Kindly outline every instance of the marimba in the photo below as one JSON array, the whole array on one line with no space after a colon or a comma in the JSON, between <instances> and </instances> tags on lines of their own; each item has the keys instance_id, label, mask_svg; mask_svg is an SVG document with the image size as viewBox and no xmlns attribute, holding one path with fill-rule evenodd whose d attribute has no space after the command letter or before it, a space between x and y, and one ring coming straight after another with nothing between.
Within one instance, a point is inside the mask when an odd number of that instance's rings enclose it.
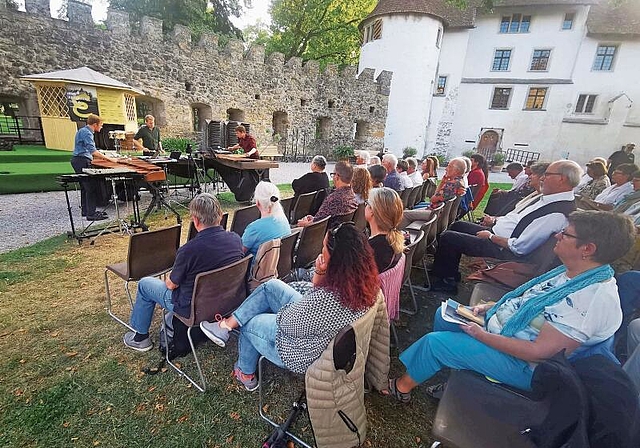
<instances>
[{"instance_id":1,"label":"marimba","mask_svg":"<svg viewBox=\"0 0 640 448\"><path fill-rule=\"evenodd\" d=\"M121 158L114 162L110 160L102 159L92 159L92 166L105 169L129 168L140 174L144 175L144 180L147 182L158 182L166 180L166 174L162 167L153 164L138 158Z\"/></svg>"},{"instance_id":2,"label":"marimba","mask_svg":"<svg viewBox=\"0 0 640 448\"><path fill-rule=\"evenodd\" d=\"M278 163L272 161L247 158L241 155L227 154L215 154L214 156L206 155L204 160L206 168L212 168L216 170L233 193L237 201L244 202L251 200L257 185L260 181L269 178L269 168L279 168Z\"/></svg>"}]
</instances>

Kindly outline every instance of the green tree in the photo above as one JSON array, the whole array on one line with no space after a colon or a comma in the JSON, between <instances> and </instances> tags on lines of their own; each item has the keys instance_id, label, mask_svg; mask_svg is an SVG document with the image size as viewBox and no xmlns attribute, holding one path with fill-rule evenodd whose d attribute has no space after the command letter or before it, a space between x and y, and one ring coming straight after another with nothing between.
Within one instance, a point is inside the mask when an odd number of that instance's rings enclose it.
<instances>
[{"instance_id":1,"label":"green tree","mask_svg":"<svg viewBox=\"0 0 640 448\"><path fill-rule=\"evenodd\" d=\"M165 31L173 29L176 24L188 26L196 33L206 30L211 30L224 35L241 37L241 32L230 21L230 16L239 17L242 10L239 0L111 0L109 5L113 8L127 11L137 21L143 16L153 16L163 20L163 26Z\"/></svg>"},{"instance_id":2,"label":"green tree","mask_svg":"<svg viewBox=\"0 0 640 448\"><path fill-rule=\"evenodd\" d=\"M353 64L357 63L361 41L358 25L372 10L378 0L272 0L270 10L272 21L271 29L272 36L267 45L267 52L279 51L283 53L287 59L294 57L301 57L304 61L312 59L320 61L323 65L334 63L341 65Z\"/></svg>"}]
</instances>

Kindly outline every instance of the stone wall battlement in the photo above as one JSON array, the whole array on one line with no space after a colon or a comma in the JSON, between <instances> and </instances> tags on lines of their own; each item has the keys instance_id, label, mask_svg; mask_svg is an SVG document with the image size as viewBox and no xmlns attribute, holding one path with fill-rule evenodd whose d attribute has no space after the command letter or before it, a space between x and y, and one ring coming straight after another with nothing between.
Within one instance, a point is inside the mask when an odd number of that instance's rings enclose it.
<instances>
[{"instance_id":1,"label":"stone wall battlement","mask_svg":"<svg viewBox=\"0 0 640 448\"><path fill-rule=\"evenodd\" d=\"M321 71L317 61L302 62L300 58L285 59L283 54L275 53L265 56L265 49L259 45L245 49L242 41L232 40L220 46L217 34L205 33L194 43L189 28L177 24L169 34L162 34L162 20L145 16L139 23L131 24L128 12L109 10L105 30L95 26L91 17L92 6L75 0L69 0L67 11L68 20L50 18L49 0L26 0L26 13L6 8L6 0L0 0L0 26L3 30L0 40L0 97L13 99L21 104L23 112L38 115L34 89L30 83L20 80L19 76L86 66L140 89L146 94L137 100L150 107L165 135L194 135L194 107L198 108L200 119L241 119L252 124L252 132L264 145L278 131L295 129L305 132L320 147L349 143L362 148L381 149L392 73L383 71L374 80L374 71L366 68L357 78L354 66L339 70L331 64ZM322 119L324 132L319 133L318 124ZM357 126L358 133L355 141L353 134Z\"/></svg>"}]
</instances>

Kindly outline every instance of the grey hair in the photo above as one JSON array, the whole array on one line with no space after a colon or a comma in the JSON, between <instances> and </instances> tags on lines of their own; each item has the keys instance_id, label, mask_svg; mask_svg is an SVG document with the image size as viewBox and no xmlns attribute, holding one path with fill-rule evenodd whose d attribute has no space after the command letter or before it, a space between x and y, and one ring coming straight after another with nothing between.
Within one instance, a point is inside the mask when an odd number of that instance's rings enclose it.
<instances>
[{"instance_id":1,"label":"grey hair","mask_svg":"<svg viewBox=\"0 0 640 448\"><path fill-rule=\"evenodd\" d=\"M393 154L388 153L383 156L382 161L385 162L385 161L391 164L393 169L396 169L398 161L398 157Z\"/></svg>"},{"instance_id":2,"label":"grey hair","mask_svg":"<svg viewBox=\"0 0 640 448\"><path fill-rule=\"evenodd\" d=\"M189 209L191 216L197 218L202 225L206 227L210 227L219 224L222 216L222 212L220 204L216 197L208 193L201 193L192 199L189 205Z\"/></svg>"},{"instance_id":3,"label":"grey hair","mask_svg":"<svg viewBox=\"0 0 640 448\"><path fill-rule=\"evenodd\" d=\"M327 162L325 157L321 155L317 155L313 157L312 162L314 164L323 170L327 167L326 166Z\"/></svg>"},{"instance_id":4,"label":"grey hair","mask_svg":"<svg viewBox=\"0 0 640 448\"><path fill-rule=\"evenodd\" d=\"M381 161L379 157L377 156L373 156L370 158L369 165L380 165L381 163Z\"/></svg>"},{"instance_id":5,"label":"grey hair","mask_svg":"<svg viewBox=\"0 0 640 448\"><path fill-rule=\"evenodd\" d=\"M550 164L551 163L545 162L536 162L529 167L532 173L537 175L541 177L543 175Z\"/></svg>"},{"instance_id":6,"label":"grey hair","mask_svg":"<svg viewBox=\"0 0 640 448\"><path fill-rule=\"evenodd\" d=\"M460 159L462 159L464 162L466 166L465 173L467 173L471 171L472 162L470 158L465 156L461 156Z\"/></svg>"},{"instance_id":7,"label":"grey hair","mask_svg":"<svg viewBox=\"0 0 640 448\"><path fill-rule=\"evenodd\" d=\"M466 171L466 166L467 166L465 162L462 158L454 158L449 161L449 164L452 164L461 175L465 173Z\"/></svg>"},{"instance_id":8,"label":"grey hair","mask_svg":"<svg viewBox=\"0 0 640 448\"><path fill-rule=\"evenodd\" d=\"M600 263L610 263L625 255L630 247L634 244L635 234L635 228L633 223L628 215L601 211L589 211L579 210L571 213L568 217L569 224L573 225L578 239L575 243L586 242L595 244L596 250L593 256L594 260Z\"/></svg>"},{"instance_id":9,"label":"grey hair","mask_svg":"<svg viewBox=\"0 0 640 448\"><path fill-rule=\"evenodd\" d=\"M579 164L574 161L570 160L561 160L556 162L560 174L562 174L567 180L567 181L572 188L576 187L578 185L583 174L583 171Z\"/></svg>"},{"instance_id":10,"label":"grey hair","mask_svg":"<svg viewBox=\"0 0 640 448\"><path fill-rule=\"evenodd\" d=\"M417 162L416 158L412 157L407 157L405 160L408 164L411 167L415 169L416 167L417 169Z\"/></svg>"},{"instance_id":11,"label":"grey hair","mask_svg":"<svg viewBox=\"0 0 640 448\"><path fill-rule=\"evenodd\" d=\"M259 203L261 208L269 211L272 215L281 214L284 218L284 212L280 202L280 192L276 185L265 181L260 181L256 187L254 194L255 203Z\"/></svg>"},{"instance_id":12,"label":"grey hair","mask_svg":"<svg viewBox=\"0 0 640 448\"><path fill-rule=\"evenodd\" d=\"M369 152L365 150L360 150L362 151L358 151L356 155L364 160L366 164L370 164L369 163L371 156Z\"/></svg>"}]
</instances>

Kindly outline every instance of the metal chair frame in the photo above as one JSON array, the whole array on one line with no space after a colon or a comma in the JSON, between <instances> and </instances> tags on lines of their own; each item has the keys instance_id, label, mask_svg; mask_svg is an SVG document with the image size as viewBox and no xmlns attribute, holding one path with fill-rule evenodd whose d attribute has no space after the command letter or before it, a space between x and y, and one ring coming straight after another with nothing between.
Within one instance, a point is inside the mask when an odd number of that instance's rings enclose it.
<instances>
[{"instance_id":1,"label":"metal chair frame","mask_svg":"<svg viewBox=\"0 0 640 448\"><path fill-rule=\"evenodd\" d=\"M411 296L413 309L410 309L401 307L400 311L409 315L414 315L418 312L418 307L411 279L411 272L413 261L413 256L418 246L424 237L425 233L421 230L413 242L405 248L405 269L403 279L403 286L408 286Z\"/></svg>"},{"instance_id":2,"label":"metal chair frame","mask_svg":"<svg viewBox=\"0 0 640 448\"><path fill-rule=\"evenodd\" d=\"M424 236L417 248L413 258L417 257L417 264L412 265L412 268L423 269L426 277L428 288L424 288L419 286L413 286L413 288L423 291L429 291L431 284L425 258L426 258L427 250L432 242L432 238L435 239L435 231L432 230L436 227L436 221L438 217L437 213L434 213L430 219L422 224L420 231L424 232ZM414 231L409 232L417 237L418 233Z\"/></svg>"},{"instance_id":3,"label":"metal chair frame","mask_svg":"<svg viewBox=\"0 0 640 448\"><path fill-rule=\"evenodd\" d=\"M165 274L172 269L177 250L180 244L181 224L176 225L162 229L134 234L130 236L128 250L127 261L116 264L106 265L104 272L106 299L106 310L113 319L130 330L135 331L128 323L113 312L108 273L111 272L124 280L124 288L128 298L130 308L133 309L133 298L129 288L129 282L138 281L144 277L157 277Z\"/></svg>"},{"instance_id":4,"label":"metal chair frame","mask_svg":"<svg viewBox=\"0 0 640 448\"><path fill-rule=\"evenodd\" d=\"M318 192L316 191L314 192L306 193L298 196L298 197L292 209L290 219L290 223L294 225L297 224L298 220L308 215L314 202L316 196Z\"/></svg>"},{"instance_id":5,"label":"metal chair frame","mask_svg":"<svg viewBox=\"0 0 640 448\"><path fill-rule=\"evenodd\" d=\"M294 262L293 266L294 270L298 268L308 268L315 260L318 255L321 251L324 238L327 231L328 222L331 217L327 217L303 228L294 254Z\"/></svg>"}]
</instances>

